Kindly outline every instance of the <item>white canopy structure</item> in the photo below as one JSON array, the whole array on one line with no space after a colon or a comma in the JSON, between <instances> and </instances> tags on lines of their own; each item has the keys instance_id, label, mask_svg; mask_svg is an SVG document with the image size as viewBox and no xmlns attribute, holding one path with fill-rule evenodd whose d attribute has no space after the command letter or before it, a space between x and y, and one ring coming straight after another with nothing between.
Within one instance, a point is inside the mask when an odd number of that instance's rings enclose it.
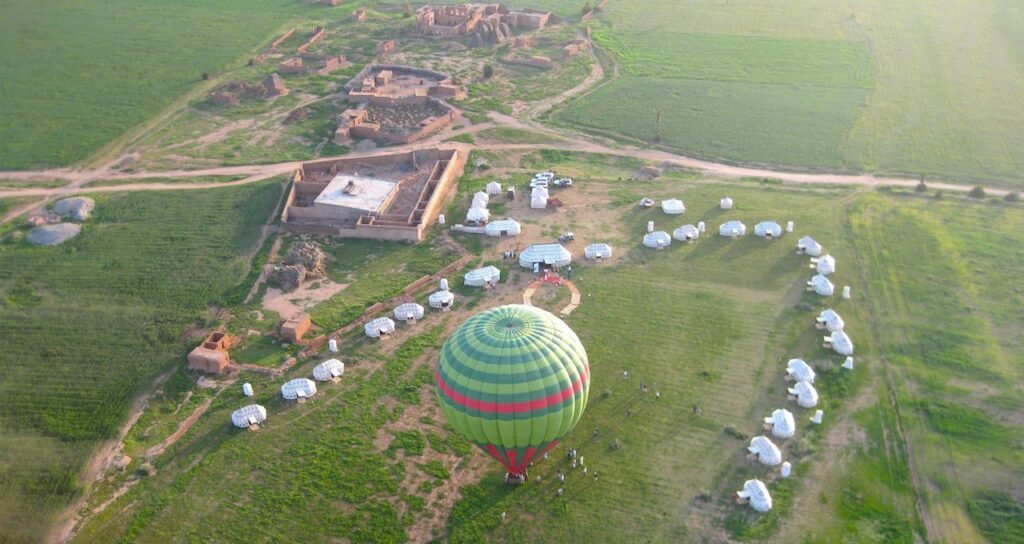
<instances>
[{"instance_id":1,"label":"white canopy structure","mask_svg":"<svg viewBox=\"0 0 1024 544\"><path fill-rule=\"evenodd\" d=\"M756 479L752 479L745 482L742 490L736 493L739 498L745 501L755 510L759 512L767 512L771 510L772 506L772 502L771 497L764 483Z\"/></svg>"},{"instance_id":2,"label":"white canopy structure","mask_svg":"<svg viewBox=\"0 0 1024 544\"><path fill-rule=\"evenodd\" d=\"M485 234L492 237L515 236L521 233L521 225L516 221L512 219L504 219L490 222L485 226Z\"/></svg>"},{"instance_id":3,"label":"white canopy structure","mask_svg":"<svg viewBox=\"0 0 1024 544\"><path fill-rule=\"evenodd\" d=\"M814 276L807 282L808 290L812 290L822 296L832 296L834 292L834 285L823 275L818 274Z\"/></svg>"},{"instance_id":4,"label":"white canopy structure","mask_svg":"<svg viewBox=\"0 0 1024 544\"><path fill-rule=\"evenodd\" d=\"M428 303L430 307L437 309L443 309L451 307L453 304L455 299L454 294L447 290L441 290L443 291L438 291L432 294L428 297Z\"/></svg>"},{"instance_id":5,"label":"white canopy structure","mask_svg":"<svg viewBox=\"0 0 1024 544\"><path fill-rule=\"evenodd\" d=\"M594 243L587 246L584 250L585 258L592 259L606 259L612 257L612 249L610 245L606 243Z\"/></svg>"},{"instance_id":6,"label":"white canopy structure","mask_svg":"<svg viewBox=\"0 0 1024 544\"><path fill-rule=\"evenodd\" d=\"M442 278L439 282L439 290L444 291L450 290L449 289L448 281L446 278Z\"/></svg>"},{"instance_id":7,"label":"white canopy structure","mask_svg":"<svg viewBox=\"0 0 1024 544\"><path fill-rule=\"evenodd\" d=\"M317 390L315 382L306 378L297 378L285 383L281 388L282 397L287 400L293 400L310 397L316 394Z\"/></svg>"},{"instance_id":8,"label":"white canopy structure","mask_svg":"<svg viewBox=\"0 0 1024 544\"><path fill-rule=\"evenodd\" d=\"M783 231L781 226L777 223L773 221L763 221L755 225L754 234L760 237L771 238L777 238L781 236Z\"/></svg>"},{"instance_id":9,"label":"white canopy structure","mask_svg":"<svg viewBox=\"0 0 1024 544\"><path fill-rule=\"evenodd\" d=\"M253 396L254 395L254 391L252 386L251 383L247 382L245 383L244 383L242 387L244 396L249 397Z\"/></svg>"},{"instance_id":10,"label":"white canopy structure","mask_svg":"<svg viewBox=\"0 0 1024 544\"><path fill-rule=\"evenodd\" d=\"M834 258L830 255L826 255L821 257L811 259L812 266L819 274L827 276L835 272L836 263Z\"/></svg>"},{"instance_id":11,"label":"white canopy structure","mask_svg":"<svg viewBox=\"0 0 1024 544\"><path fill-rule=\"evenodd\" d=\"M489 211L486 207L481 208L477 207L471 207L467 212L466 221L470 223L483 223L488 221L490 216Z\"/></svg>"},{"instance_id":12,"label":"white canopy structure","mask_svg":"<svg viewBox=\"0 0 1024 544\"><path fill-rule=\"evenodd\" d=\"M685 206L682 200L676 199L669 199L661 201L661 206L664 213L671 215L677 215L685 213Z\"/></svg>"},{"instance_id":13,"label":"white canopy structure","mask_svg":"<svg viewBox=\"0 0 1024 544\"><path fill-rule=\"evenodd\" d=\"M780 469L780 474L782 478L786 478L790 477L792 469L791 463L787 461L783 463Z\"/></svg>"},{"instance_id":14,"label":"white canopy structure","mask_svg":"<svg viewBox=\"0 0 1024 544\"><path fill-rule=\"evenodd\" d=\"M414 302L406 302L396 307L393 313L396 320L400 321L417 320L423 318L425 311L423 306Z\"/></svg>"},{"instance_id":15,"label":"white canopy structure","mask_svg":"<svg viewBox=\"0 0 1024 544\"><path fill-rule=\"evenodd\" d=\"M736 220L732 220L724 223L719 227L719 234L722 236L729 237L742 236L746 234L747 227L740 221Z\"/></svg>"},{"instance_id":16,"label":"white canopy structure","mask_svg":"<svg viewBox=\"0 0 1024 544\"><path fill-rule=\"evenodd\" d=\"M267 414L266 410L263 406L256 404L252 404L239 409L233 412L231 416L231 420L235 427L241 428L245 428L262 423L267 419Z\"/></svg>"},{"instance_id":17,"label":"white canopy structure","mask_svg":"<svg viewBox=\"0 0 1024 544\"><path fill-rule=\"evenodd\" d=\"M691 224L687 224L678 228L673 231L673 238L679 241L687 242L695 240L699 238L700 234L699 228Z\"/></svg>"},{"instance_id":18,"label":"white canopy structure","mask_svg":"<svg viewBox=\"0 0 1024 544\"><path fill-rule=\"evenodd\" d=\"M469 271L464 278L464 284L470 286L481 287L490 283L496 283L500 280L501 272L496 266L487 266Z\"/></svg>"},{"instance_id":19,"label":"white canopy structure","mask_svg":"<svg viewBox=\"0 0 1024 544\"><path fill-rule=\"evenodd\" d=\"M797 242L796 248L798 254L805 254L814 257L820 256L822 252L822 246L810 236L805 236Z\"/></svg>"},{"instance_id":20,"label":"white canopy structure","mask_svg":"<svg viewBox=\"0 0 1024 544\"><path fill-rule=\"evenodd\" d=\"M814 384L816 374L812 367L801 359L796 358L788 361L787 368L788 377L798 382L805 381Z\"/></svg>"},{"instance_id":21,"label":"white canopy structure","mask_svg":"<svg viewBox=\"0 0 1024 544\"><path fill-rule=\"evenodd\" d=\"M815 414L811 417L811 422L815 424L821 424L823 419L823 410L818 409L820 410L816 410Z\"/></svg>"},{"instance_id":22,"label":"white canopy structure","mask_svg":"<svg viewBox=\"0 0 1024 544\"><path fill-rule=\"evenodd\" d=\"M381 317L372 320L364 325L364 330L367 337L376 338L395 332L395 322L389 318L385 317Z\"/></svg>"},{"instance_id":23,"label":"white canopy structure","mask_svg":"<svg viewBox=\"0 0 1024 544\"><path fill-rule=\"evenodd\" d=\"M728 210L733 208L734 200L727 196L720 200L720 209L724 210Z\"/></svg>"},{"instance_id":24,"label":"white canopy structure","mask_svg":"<svg viewBox=\"0 0 1024 544\"><path fill-rule=\"evenodd\" d=\"M489 197L487 193L482 191L478 191L473 195L471 207L481 207L486 208L489 203Z\"/></svg>"},{"instance_id":25,"label":"white canopy structure","mask_svg":"<svg viewBox=\"0 0 1024 544\"><path fill-rule=\"evenodd\" d=\"M486 191L489 196L500 196L502 193L502 185L496 181L491 181L486 186Z\"/></svg>"},{"instance_id":26,"label":"white canopy structure","mask_svg":"<svg viewBox=\"0 0 1024 544\"><path fill-rule=\"evenodd\" d=\"M748 451L756 456L757 460L763 464L769 466L776 466L782 462L782 454L778 447L768 438L764 436L757 436L752 439Z\"/></svg>"},{"instance_id":27,"label":"white canopy structure","mask_svg":"<svg viewBox=\"0 0 1024 544\"><path fill-rule=\"evenodd\" d=\"M550 243L546 244L534 244L519 254L519 265L525 268L532 269L536 263L543 265L557 268L569 265L572 260L572 256L570 252L558 243Z\"/></svg>"},{"instance_id":28,"label":"white canopy structure","mask_svg":"<svg viewBox=\"0 0 1024 544\"><path fill-rule=\"evenodd\" d=\"M826 337L824 345L826 348L830 348L835 352L839 354L848 356L853 354L854 350L853 342L845 332L840 330L832 332L830 336Z\"/></svg>"},{"instance_id":29,"label":"white canopy structure","mask_svg":"<svg viewBox=\"0 0 1024 544\"><path fill-rule=\"evenodd\" d=\"M785 409L777 409L772 412L770 417L764 418L765 427L770 429L773 436L784 439L792 437L795 433L795 421L792 413Z\"/></svg>"},{"instance_id":30,"label":"white canopy structure","mask_svg":"<svg viewBox=\"0 0 1024 544\"><path fill-rule=\"evenodd\" d=\"M549 196L548 190L543 187L533 187L531 194L531 198L530 207L534 209L543 209L547 207L547 203Z\"/></svg>"},{"instance_id":31,"label":"white canopy structure","mask_svg":"<svg viewBox=\"0 0 1024 544\"><path fill-rule=\"evenodd\" d=\"M669 246L671 243L671 238L667 232L663 231L655 231L646 234L643 239L643 245L650 248L658 249Z\"/></svg>"},{"instance_id":32,"label":"white canopy structure","mask_svg":"<svg viewBox=\"0 0 1024 544\"><path fill-rule=\"evenodd\" d=\"M816 319L816 325L819 329L823 328L832 332L843 329L845 325L844 321L839 314L830 308L821 312Z\"/></svg>"},{"instance_id":33,"label":"white canopy structure","mask_svg":"<svg viewBox=\"0 0 1024 544\"><path fill-rule=\"evenodd\" d=\"M812 408L816 406L819 398L816 390L813 385L808 382L802 381L796 383L794 387L788 389L792 399L796 400L799 406L806 408Z\"/></svg>"},{"instance_id":34,"label":"white canopy structure","mask_svg":"<svg viewBox=\"0 0 1024 544\"><path fill-rule=\"evenodd\" d=\"M344 374L344 363L336 359L331 358L315 366L312 373L314 380L319 381L329 381Z\"/></svg>"}]
</instances>

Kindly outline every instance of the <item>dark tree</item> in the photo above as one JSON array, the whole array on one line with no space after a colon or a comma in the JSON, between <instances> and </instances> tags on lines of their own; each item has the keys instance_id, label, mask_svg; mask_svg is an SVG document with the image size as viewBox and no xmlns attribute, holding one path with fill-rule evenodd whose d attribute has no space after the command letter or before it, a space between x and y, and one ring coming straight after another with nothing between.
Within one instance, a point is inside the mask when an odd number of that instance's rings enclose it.
<instances>
[{"instance_id":1,"label":"dark tree","mask_svg":"<svg viewBox=\"0 0 1024 544\"><path fill-rule=\"evenodd\" d=\"M494 74L494 69L492 65L490 64L485 64L483 68L483 77L486 79L490 79Z\"/></svg>"},{"instance_id":2,"label":"dark tree","mask_svg":"<svg viewBox=\"0 0 1024 544\"><path fill-rule=\"evenodd\" d=\"M985 197L985 191L983 187L979 186L976 186L970 190L967 194L968 197L973 198L981 199Z\"/></svg>"}]
</instances>

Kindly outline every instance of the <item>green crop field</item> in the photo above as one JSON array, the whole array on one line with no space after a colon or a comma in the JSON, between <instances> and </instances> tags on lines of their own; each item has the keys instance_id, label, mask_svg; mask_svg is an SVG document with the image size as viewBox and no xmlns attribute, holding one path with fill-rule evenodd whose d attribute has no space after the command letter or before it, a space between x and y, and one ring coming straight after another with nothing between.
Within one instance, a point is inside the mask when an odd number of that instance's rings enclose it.
<instances>
[{"instance_id":1,"label":"green crop field","mask_svg":"<svg viewBox=\"0 0 1024 544\"><path fill-rule=\"evenodd\" d=\"M4 19L4 32L0 33L0 49L8 52L0 65L0 93L5 99L0 115L0 169L9 169L64 165L85 159L130 128L145 121L199 83L203 72L215 73L244 66L246 54L265 42L276 29L283 28L301 4L277 0L217 0L213 2L190 0L170 4L156 0L58 1L41 3L24 0L3 0L0 4Z\"/></svg>"},{"instance_id":2,"label":"green crop field","mask_svg":"<svg viewBox=\"0 0 1024 544\"><path fill-rule=\"evenodd\" d=\"M81 236L56 248L36 248L22 242L0 244L0 325L4 348L0 354L0 459L0 540L35 541L54 511L79 492L77 475L80 465L99 440L112 437L124 417L130 395L161 369L181 361L187 347L181 340L186 327L203 318L210 306L225 304L224 294L245 276L261 225L266 221L280 194L281 184L275 182L220 190L98 195L95 216L85 224Z\"/></svg>"},{"instance_id":3,"label":"green crop field","mask_svg":"<svg viewBox=\"0 0 1024 544\"><path fill-rule=\"evenodd\" d=\"M714 159L737 162L941 177L955 181L987 180L1019 186L1024 160L1024 110L1016 106L1024 99L1024 75L1018 54L1024 47L1024 10L998 1L958 1L939 10L925 1L894 3L864 0L849 3L790 0L768 4L754 1L722 2L696 0L679 2L611 2L594 27L595 39L619 66L620 78L569 104L557 118L565 122Z\"/></svg>"}]
</instances>

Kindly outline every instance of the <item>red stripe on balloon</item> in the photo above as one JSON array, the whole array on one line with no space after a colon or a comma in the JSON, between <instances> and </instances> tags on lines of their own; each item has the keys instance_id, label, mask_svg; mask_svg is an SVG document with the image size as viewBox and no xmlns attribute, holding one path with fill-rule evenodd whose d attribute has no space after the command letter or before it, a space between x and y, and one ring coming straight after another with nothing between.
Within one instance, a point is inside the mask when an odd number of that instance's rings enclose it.
<instances>
[{"instance_id":1,"label":"red stripe on balloon","mask_svg":"<svg viewBox=\"0 0 1024 544\"><path fill-rule=\"evenodd\" d=\"M514 472L514 469L511 465L506 458L505 459L495 446L491 444L488 444L483 446L486 452L494 458L511 472Z\"/></svg>"},{"instance_id":2,"label":"red stripe on balloon","mask_svg":"<svg viewBox=\"0 0 1024 544\"><path fill-rule=\"evenodd\" d=\"M528 412L545 408L562 402L572 397L582 389L582 381L586 376L582 376L571 383L571 387L543 398L523 402L503 403L484 401L470 398L457 392L445 383L439 372L435 373L437 386L444 392L447 397L460 406L470 408L482 412L503 414Z\"/></svg>"}]
</instances>

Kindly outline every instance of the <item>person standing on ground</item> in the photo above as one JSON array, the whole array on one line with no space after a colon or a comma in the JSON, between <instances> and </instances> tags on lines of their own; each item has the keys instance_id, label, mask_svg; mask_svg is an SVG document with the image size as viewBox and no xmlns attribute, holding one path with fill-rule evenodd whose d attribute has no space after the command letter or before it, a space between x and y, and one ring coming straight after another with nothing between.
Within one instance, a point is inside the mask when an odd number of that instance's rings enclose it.
<instances>
[{"instance_id":1,"label":"person standing on ground","mask_svg":"<svg viewBox=\"0 0 1024 544\"><path fill-rule=\"evenodd\" d=\"M629 375L628 371L624 371L623 374L623 378L624 380L628 380L629 379Z\"/></svg>"},{"instance_id":2,"label":"person standing on ground","mask_svg":"<svg viewBox=\"0 0 1024 544\"><path fill-rule=\"evenodd\" d=\"M500 515L501 521L503 523L505 522L506 518L506 512L502 511Z\"/></svg>"}]
</instances>

